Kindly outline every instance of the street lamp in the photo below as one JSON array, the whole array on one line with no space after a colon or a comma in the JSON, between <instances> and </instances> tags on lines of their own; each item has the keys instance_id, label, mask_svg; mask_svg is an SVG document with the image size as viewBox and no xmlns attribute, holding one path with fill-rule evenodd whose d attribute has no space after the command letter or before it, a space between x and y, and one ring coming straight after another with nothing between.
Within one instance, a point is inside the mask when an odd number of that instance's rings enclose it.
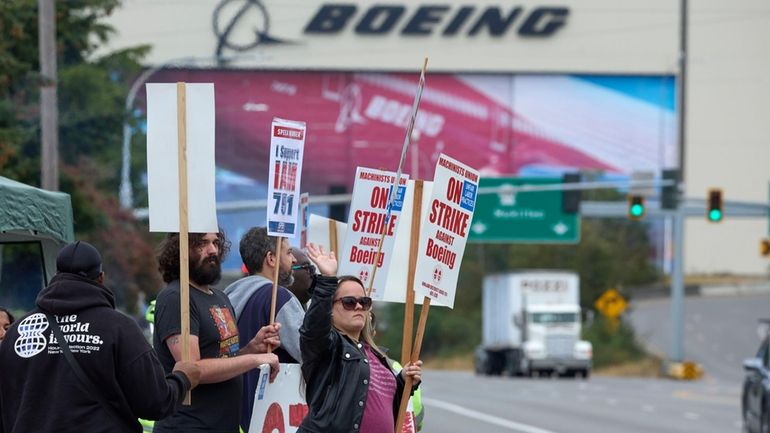
<instances>
[{"instance_id":1,"label":"street lamp","mask_svg":"<svg viewBox=\"0 0 770 433\"><path fill-rule=\"evenodd\" d=\"M218 58L204 57L200 58L192 57L185 57L169 60L146 70L135 79L127 95L125 103L125 109L127 113L131 112L135 98L139 90L151 76L160 70L172 65L181 66L192 66L199 63L206 64L228 63L242 59L250 60L256 62L264 61L270 57L257 53L246 54L233 56L229 58ZM119 189L119 201L123 209L133 209L133 191L130 179L130 171L131 153L130 144L132 136L132 130L127 119L123 124L123 135L121 177Z\"/></svg>"},{"instance_id":2,"label":"street lamp","mask_svg":"<svg viewBox=\"0 0 770 433\"><path fill-rule=\"evenodd\" d=\"M123 140L122 153L121 180L119 190L119 201L123 209L129 209L133 208L133 191L130 179L130 171L131 153L130 144L132 136L132 129L127 118L123 124ZM135 79L127 95L125 103L125 109L128 114L132 111L135 98L138 92L148 79L154 74L160 70L174 63L188 64L195 60L194 58L186 57L165 62L146 70Z\"/></svg>"}]
</instances>

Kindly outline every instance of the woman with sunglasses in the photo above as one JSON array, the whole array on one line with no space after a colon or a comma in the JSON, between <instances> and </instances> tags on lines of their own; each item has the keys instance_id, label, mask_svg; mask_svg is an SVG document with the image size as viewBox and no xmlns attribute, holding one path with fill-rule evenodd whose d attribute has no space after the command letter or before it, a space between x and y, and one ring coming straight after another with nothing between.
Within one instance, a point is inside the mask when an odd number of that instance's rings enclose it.
<instances>
[{"instance_id":1,"label":"woman with sunglasses","mask_svg":"<svg viewBox=\"0 0 770 433\"><path fill-rule=\"evenodd\" d=\"M416 388L420 382L422 361L407 365L398 375L391 370L384 355L373 341L369 325L372 300L366 296L364 286L358 278L350 276L336 277L337 263L334 253L325 253L323 249L309 243L306 254L314 262L321 273L317 278L311 302L300 330L300 345L303 361L302 370L309 410L297 433L335 433L339 432L390 433L394 431L396 418L404 385L405 374L412 377Z\"/></svg>"}]
</instances>

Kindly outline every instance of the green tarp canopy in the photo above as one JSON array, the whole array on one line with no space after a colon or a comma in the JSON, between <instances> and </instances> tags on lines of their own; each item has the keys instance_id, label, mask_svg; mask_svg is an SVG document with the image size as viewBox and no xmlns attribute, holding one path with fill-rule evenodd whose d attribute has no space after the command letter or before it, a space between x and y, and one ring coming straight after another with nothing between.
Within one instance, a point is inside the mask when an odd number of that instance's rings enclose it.
<instances>
[{"instance_id":1,"label":"green tarp canopy","mask_svg":"<svg viewBox=\"0 0 770 433\"><path fill-rule=\"evenodd\" d=\"M44 256L46 280L47 282L56 272L55 262L56 256L62 245L74 241L73 218L70 196L65 193L48 191L37 188L0 176L0 243L19 242L40 242Z\"/></svg>"}]
</instances>

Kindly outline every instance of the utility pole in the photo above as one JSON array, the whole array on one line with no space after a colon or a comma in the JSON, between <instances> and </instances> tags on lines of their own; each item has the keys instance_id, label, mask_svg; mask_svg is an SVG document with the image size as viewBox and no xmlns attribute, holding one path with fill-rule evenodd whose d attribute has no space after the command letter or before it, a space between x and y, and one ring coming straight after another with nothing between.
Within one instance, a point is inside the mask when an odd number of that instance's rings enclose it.
<instances>
[{"instance_id":1,"label":"utility pole","mask_svg":"<svg viewBox=\"0 0 770 433\"><path fill-rule=\"evenodd\" d=\"M55 5L55 0L38 0L39 50L39 56L41 77L40 88L40 115L41 137L41 185L43 189L59 191L58 137L57 64Z\"/></svg>"},{"instance_id":2,"label":"utility pole","mask_svg":"<svg viewBox=\"0 0 770 433\"><path fill-rule=\"evenodd\" d=\"M671 282L671 303L672 335L671 346L669 355L670 361L678 363L684 361L684 345L683 341L684 327L684 233L685 226L684 219L684 207L680 198L677 204L673 227L673 258ZM679 71L678 75L677 88L678 139L679 143L679 187L681 187L685 178L686 122L686 89L687 67L687 36L688 0L680 0L680 9ZM680 196L685 195L680 190Z\"/></svg>"}]
</instances>

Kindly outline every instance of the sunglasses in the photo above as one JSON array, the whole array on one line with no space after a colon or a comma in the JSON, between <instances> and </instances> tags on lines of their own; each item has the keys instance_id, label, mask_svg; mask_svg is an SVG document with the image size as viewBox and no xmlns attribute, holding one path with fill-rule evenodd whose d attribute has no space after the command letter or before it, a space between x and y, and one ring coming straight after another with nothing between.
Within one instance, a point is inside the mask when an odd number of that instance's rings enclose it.
<instances>
[{"instance_id":1,"label":"sunglasses","mask_svg":"<svg viewBox=\"0 0 770 433\"><path fill-rule=\"evenodd\" d=\"M315 266L310 263L305 263L303 264L293 265L291 269L294 271L297 270L305 270L311 273L315 273Z\"/></svg>"},{"instance_id":2,"label":"sunglasses","mask_svg":"<svg viewBox=\"0 0 770 433\"><path fill-rule=\"evenodd\" d=\"M334 302L340 302L345 310L353 311L359 303L363 310L369 310L372 306L372 298L366 296L357 298L353 296L345 296L335 300Z\"/></svg>"}]
</instances>

